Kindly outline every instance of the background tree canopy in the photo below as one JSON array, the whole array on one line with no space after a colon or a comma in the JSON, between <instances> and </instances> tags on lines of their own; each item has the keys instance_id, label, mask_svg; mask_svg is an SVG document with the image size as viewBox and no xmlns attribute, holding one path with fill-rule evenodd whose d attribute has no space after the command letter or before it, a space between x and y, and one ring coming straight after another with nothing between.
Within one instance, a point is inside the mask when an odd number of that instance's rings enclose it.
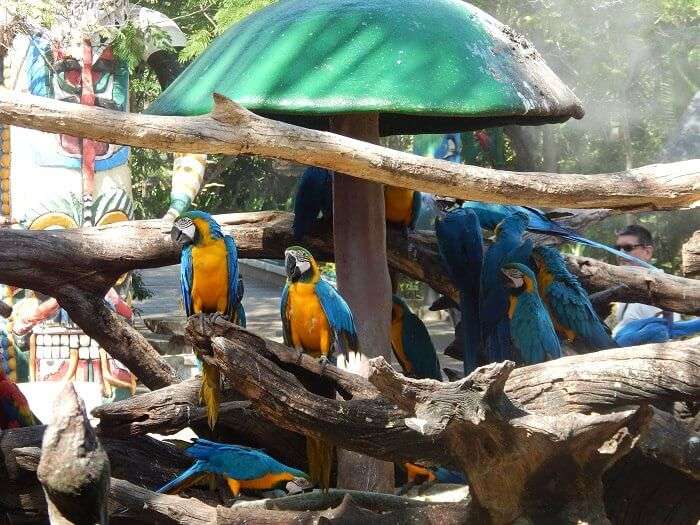
<instances>
[{"instance_id":1,"label":"background tree canopy","mask_svg":"<svg viewBox=\"0 0 700 525\"><path fill-rule=\"evenodd\" d=\"M507 168L584 173L609 172L667 160L680 160L664 153L664 146L676 139L682 114L698 90L700 57L696 35L700 4L691 0L602 0L575 2L564 0L476 0L474 4L528 37L554 70L581 98L587 113L582 121L518 130L528 153L507 144ZM206 184L195 205L213 213L291 208L296 180L289 176L296 168L266 159L248 157L230 158L211 157ZM212 0L208 2L153 0L147 6L162 11L177 21L189 39L179 55L186 62L201 53L210 41L240 19L269 4L272 0ZM674 271L678 268L681 244L700 226L700 215L695 210L616 216L590 229L589 236L612 244L616 231L628 222L638 222L648 227L657 239L657 264ZM134 149L131 159L138 218L161 216L168 207L170 157L161 153ZM131 110L140 111L160 92L154 75L142 64L132 74ZM385 145L410 150L411 137L387 137Z\"/></svg>"}]
</instances>

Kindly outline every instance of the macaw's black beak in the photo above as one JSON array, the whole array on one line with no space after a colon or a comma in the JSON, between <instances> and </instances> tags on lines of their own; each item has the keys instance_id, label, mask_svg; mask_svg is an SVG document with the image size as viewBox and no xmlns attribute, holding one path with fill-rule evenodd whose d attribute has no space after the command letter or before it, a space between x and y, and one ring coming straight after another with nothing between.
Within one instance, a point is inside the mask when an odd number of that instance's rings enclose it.
<instances>
[{"instance_id":1,"label":"macaw's black beak","mask_svg":"<svg viewBox=\"0 0 700 525\"><path fill-rule=\"evenodd\" d=\"M173 226L170 233L171 237L171 240L181 248L182 248L189 243L193 242L189 237L176 226Z\"/></svg>"},{"instance_id":2,"label":"macaw's black beak","mask_svg":"<svg viewBox=\"0 0 700 525\"><path fill-rule=\"evenodd\" d=\"M296 259L292 254L287 254L285 261L285 270L288 277L291 281L298 279L300 276L300 271L297 265Z\"/></svg>"},{"instance_id":3,"label":"macaw's black beak","mask_svg":"<svg viewBox=\"0 0 700 525\"><path fill-rule=\"evenodd\" d=\"M504 269L502 271L502 278L504 282L506 287L515 289L519 288L523 286L523 280L522 276L518 273L512 272L512 270Z\"/></svg>"}]
</instances>

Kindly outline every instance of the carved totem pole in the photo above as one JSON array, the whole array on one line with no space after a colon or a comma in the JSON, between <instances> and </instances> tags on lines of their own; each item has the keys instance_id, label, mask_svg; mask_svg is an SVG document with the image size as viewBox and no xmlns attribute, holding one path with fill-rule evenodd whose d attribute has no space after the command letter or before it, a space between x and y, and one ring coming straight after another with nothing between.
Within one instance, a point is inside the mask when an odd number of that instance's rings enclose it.
<instances>
[{"instance_id":1,"label":"carved totem pole","mask_svg":"<svg viewBox=\"0 0 700 525\"><path fill-rule=\"evenodd\" d=\"M183 46L186 38L174 22L158 12L121 1L87 2L73 1L49 23L29 20L8 9L0 10L0 28L15 26L4 53L0 51L0 82L5 88L78 104L128 111L129 71L126 63L116 57L103 28L119 28L128 22L143 35L144 59L155 72L163 88L178 72L176 57L171 49ZM38 230L92 227L133 219L134 206L129 165L130 147L10 126L0 126L0 219L6 226ZM73 380L101 383L103 399L114 400L133 393L136 379L123 365L112 358L72 322L54 299L40 296L34 292L2 286L0 294L14 309L12 318L1 326L2 366L15 381L40 381ZM205 155L184 155L175 157L170 208L163 220L170 222L190 205L201 184L206 160ZM121 316L131 320L130 276L123 275L105 297L106 302ZM149 39L149 34L157 34L158 38Z\"/></svg>"}]
</instances>

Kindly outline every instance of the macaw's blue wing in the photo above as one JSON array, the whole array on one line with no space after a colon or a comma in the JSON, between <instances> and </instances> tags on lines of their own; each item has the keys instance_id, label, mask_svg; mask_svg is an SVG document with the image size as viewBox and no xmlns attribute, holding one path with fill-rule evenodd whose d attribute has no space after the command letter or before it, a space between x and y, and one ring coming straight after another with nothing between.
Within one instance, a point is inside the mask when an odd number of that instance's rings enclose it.
<instances>
[{"instance_id":1,"label":"macaw's blue wing","mask_svg":"<svg viewBox=\"0 0 700 525\"><path fill-rule=\"evenodd\" d=\"M411 216L411 220L409 226L411 230L415 230L420 214L422 203L422 194L418 191L414 191L413 198Z\"/></svg>"},{"instance_id":2,"label":"macaw's blue wing","mask_svg":"<svg viewBox=\"0 0 700 525\"><path fill-rule=\"evenodd\" d=\"M421 319L417 316L406 306L404 309L402 328L402 343L404 352L412 367L413 377L420 379L428 378L442 381L440 366L437 354L427 329Z\"/></svg>"},{"instance_id":3,"label":"macaw's blue wing","mask_svg":"<svg viewBox=\"0 0 700 525\"><path fill-rule=\"evenodd\" d=\"M295 476L302 477L307 476L302 472L285 465L270 456L263 451L237 445L223 444L201 439L197 439L194 444L185 451L187 455L205 462L207 471L224 475L230 478L238 480L247 480L258 479L266 475L288 472Z\"/></svg>"},{"instance_id":4,"label":"macaw's blue wing","mask_svg":"<svg viewBox=\"0 0 700 525\"><path fill-rule=\"evenodd\" d=\"M461 328L464 343L463 352L465 374L469 373L482 363L481 350L481 327L479 312L480 283L483 259L483 241L480 224L477 215L471 210L458 208L451 211L441 220L437 221L435 228L440 255L451 279L460 292Z\"/></svg>"},{"instance_id":5,"label":"macaw's blue wing","mask_svg":"<svg viewBox=\"0 0 700 525\"><path fill-rule=\"evenodd\" d=\"M555 236L570 241L606 251L616 256L633 262L648 269L656 269L654 266L627 253L584 237L574 230L558 223L550 218L547 214L536 208L521 206L505 205L472 201L464 201L463 207L471 209L477 214L483 228L492 230L506 217L517 211L524 213L529 217L528 231L541 234Z\"/></svg>"},{"instance_id":6,"label":"macaw's blue wing","mask_svg":"<svg viewBox=\"0 0 700 525\"><path fill-rule=\"evenodd\" d=\"M181 278L181 288L183 303L187 317L191 316L194 312L192 294L193 265L192 258L192 245L188 245L183 248L181 252L181 260L180 264Z\"/></svg>"},{"instance_id":7,"label":"macaw's blue wing","mask_svg":"<svg viewBox=\"0 0 700 525\"><path fill-rule=\"evenodd\" d=\"M311 232L314 223L321 213L325 219L332 217L332 175L330 171L316 167L309 167L303 173L300 179L295 199L293 230L294 238L298 241Z\"/></svg>"},{"instance_id":8,"label":"macaw's blue wing","mask_svg":"<svg viewBox=\"0 0 700 525\"><path fill-rule=\"evenodd\" d=\"M576 345L581 344L588 350L592 351L613 348L618 346L612 338L602 321L598 317L585 292L576 280L576 286L571 283L566 283L559 281L554 281L546 290L546 300L553 317L561 327L573 332Z\"/></svg>"},{"instance_id":9,"label":"macaw's blue wing","mask_svg":"<svg viewBox=\"0 0 700 525\"><path fill-rule=\"evenodd\" d=\"M546 355L553 359L561 357L561 346L548 313L538 295L534 293L521 293L517 298L517 303L513 316L510 321L510 333L514 343L520 354L519 362L525 364L536 364L544 361Z\"/></svg>"},{"instance_id":10,"label":"macaw's blue wing","mask_svg":"<svg viewBox=\"0 0 700 525\"><path fill-rule=\"evenodd\" d=\"M619 346L623 347L654 343L662 343L670 340L670 322L666 319L659 317L651 317L630 321L620 328L615 335L615 339Z\"/></svg>"},{"instance_id":11,"label":"macaw's blue wing","mask_svg":"<svg viewBox=\"0 0 700 525\"><path fill-rule=\"evenodd\" d=\"M343 354L347 356L350 350L355 351L358 349L358 341L352 313L347 303L334 287L321 278L315 285L315 291L320 301L323 310L334 334L334 342L337 347Z\"/></svg>"},{"instance_id":12,"label":"macaw's blue wing","mask_svg":"<svg viewBox=\"0 0 700 525\"><path fill-rule=\"evenodd\" d=\"M283 341L285 345L290 347L293 346L291 334L291 324L289 319L287 315L287 310L289 291L289 285L286 283L283 289L281 297L280 306L280 312L282 321L283 329Z\"/></svg>"},{"instance_id":13,"label":"macaw's blue wing","mask_svg":"<svg viewBox=\"0 0 700 525\"><path fill-rule=\"evenodd\" d=\"M233 319L237 311L239 303L241 302L243 289L242 282L239 278L239 273L237 249L234 239L227 234L224 238L227 255L228 277L227 304L226 315L229 319Z\"/></svg>"}]
</instances>

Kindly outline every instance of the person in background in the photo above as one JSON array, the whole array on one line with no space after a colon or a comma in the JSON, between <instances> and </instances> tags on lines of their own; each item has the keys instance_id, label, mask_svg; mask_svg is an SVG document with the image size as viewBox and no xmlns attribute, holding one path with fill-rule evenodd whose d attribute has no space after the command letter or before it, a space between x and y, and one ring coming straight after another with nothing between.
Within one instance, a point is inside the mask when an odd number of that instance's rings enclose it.
<instances>
[{"instance_id":1,"label":"person in background","mask_svg":"<svg viewBox=\"0 0 700 525\"><path fill-rule=\"evenodd\" d=\"M654 248L654 242L650 232L642 226L633 223L617 233L616 249L626 252L644 261L650 262L653 256ZM680 319L680 315L672 312L665 312L655 306L637 303L615 303L615 317L616 323L613 333L613 338L621 328L631 321L655 316L672 318L675 322ZM621 265L634 265L633 262L620 258L617 262Z\"/></svg>"}]
</instances>

